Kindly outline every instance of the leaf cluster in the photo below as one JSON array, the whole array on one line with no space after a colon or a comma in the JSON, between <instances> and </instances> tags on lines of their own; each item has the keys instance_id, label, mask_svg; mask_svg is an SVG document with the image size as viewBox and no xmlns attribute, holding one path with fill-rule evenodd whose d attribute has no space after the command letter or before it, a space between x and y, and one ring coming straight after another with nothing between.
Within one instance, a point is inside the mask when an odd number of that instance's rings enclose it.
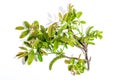
<instances>
[{"instance_id":1,"label":"leaf cluster","mask_svg":"<svg viewBox=\"0 0 120 80\"><path fill-rule=\"evenodd\" d=\"M93 30L93 26L88 27L88 28L84 34L83 29L83 25L87 23L85 22L87 21L81 20L82 12L80 11L74 10L76 9L72 6L74 5L69 4L67 12L63 14L59 12L59 14L58 12L59 21L51 23L48 27L42 25L37 21L35 21L31 24L27 21L22 22L25 24L22 26L17 26L16 29L22 31L19 38L21 39L25 38L25 42L24 40L23 43L25 45L18 47L23 51L18 52L18 53L16 56L19 58L23 58L23 62L28 64L29 66L34 60L37 61L42 62L43 60L43 56L48 56L46 55L53 54L57 56L50 62L49 69L51 70L54 63L58 60L63 58L67 58L68 59L64 62L68 64L68 70L72 72L74 74L79 74L84 72L87 68L86 66L87 62L87 58L77 58L69 57L65 55L64 48L68 49L68 46L77 47L84 50L85 52L87 49L87 45L92 44L92 45L96 44L94 42L95 39L102 39L102 31L97 30Z\"/></svg>"},{"instance_id":2,"label":"leaf cluster","mask_svg":"<svg viewBox=\"0 0 120 80\"><path fill-rule=\"evenodd\" d=\"M68 60L65 60L65 63L68 64L68 71L72 71L71 72L73 75L78 74L78 75L82 73L84 73L84 72L86 69L86 64L85 66L86 62L85 59L79 59L78 57L78 60L76 60L73 58L72 58Z\"/></svg>"}]
</instances>

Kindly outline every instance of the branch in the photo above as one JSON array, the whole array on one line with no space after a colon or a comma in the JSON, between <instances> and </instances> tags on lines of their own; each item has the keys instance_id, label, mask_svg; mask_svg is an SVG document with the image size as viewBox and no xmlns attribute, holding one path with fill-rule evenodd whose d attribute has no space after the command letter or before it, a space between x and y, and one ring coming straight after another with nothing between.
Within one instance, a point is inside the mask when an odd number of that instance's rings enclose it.
<instances>
[{"instance_id":1,"label":"branch","mask_svg":"<svg viewBox=\"0 0 120 80\"><path fill-rule=\"evenodd\" d=\"M91 57L89 60L88 57L88 53L87 46L88 45L84 46L85 57L87 64L87 68L89 71L90 67L90 63Z\"/></svg>"},{"instance_id":2,"label":"branch","mask_svg":"<svg viewBox=\"0 0 120 80\"><path fill-rule=\"evenodd\" d=\"M71 57L64 55L63 54L64 58L73 59L79 60L80 59L75 57Z\"/></svg>"}]
</instances>

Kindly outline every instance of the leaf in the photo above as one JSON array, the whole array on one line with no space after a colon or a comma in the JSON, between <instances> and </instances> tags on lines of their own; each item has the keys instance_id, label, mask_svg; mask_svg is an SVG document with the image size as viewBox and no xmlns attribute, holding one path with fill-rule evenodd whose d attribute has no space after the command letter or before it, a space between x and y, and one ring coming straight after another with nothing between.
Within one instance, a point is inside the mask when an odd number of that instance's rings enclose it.
<instances>
[{"instance_id":1,"label":"leaf","mask_svg":"<svg viewBox=\"0 0 120 80\"><path fill-rule=\"evenodd\" d=\"M27 61L28 57L28 56L23 57L25 58L25 63Z\"/></svg>"},{"instance_id":2,"label":"leaf","mask_svg":"<svg viewBox=\"0 0 120 80\"><path fill-rule=\"evenodd\" d=\"M53 29L53 26L50 26L48 29L48 35L51 37Z\"/></svg>"},{"instance_id":3,"label":"leaf","mask_svg":"<svg viewBox=\"0 0 120 80\"><path fill-rule=\"evenodd\" d=\"M67 48L68 48L67 44L65 42L64 47Z\"/></svg>"},{"instance_id":4,"label":"leaf","mask_svg":"<svg viewBox=\"0 0 120 80\"><path fill-rule=\"evenodd\" d=\"M80 11L81 12L77 12L76 17L79 18L82 16L82 12Z\"/></svg>"},{"instance_id":5,"label":"leaf","mask_svg":"<svg viewBox=\"0 0 120 80\"><path fill-rule=\"evenodd\" d=\"M40 36L42 34L41 30L39 30L38 33Z\"/></svg>"},{"instance_id":6,"label":"leaf","mask_svg":"<svg viewBox=\"0 0 120 80\"><path fill-rule=\"evenodd\" d=\"M48 48L49 44L48 42L42 42L43 44L42 45L44 48Z\"/></svg>"},{"instance_id":7,"label":"leaf","mask_svg":"<svg viewBox=\"0 0 120 80\"><path fill-rule=\"evenodd\" d=\"M86 24L86 21L82 21L84 20L80 21L81 24Z\"/></svg>"},{"instance_id":8,"label":"leaf","mask_svg":"<svg viewBox=\"0 0 120 80\"><path fill-rule=\"evenodd\" d=\"M73 57L70 61L70 62L73 66L75 62L75 59Z\"/></svg>"},{"instance_id":9,"label":"leaf","mask_svg":"<svg viewBox=\"0 0 120 80\"><path fill-rule=\"evenodd\" d=\"M70 60L66 60L64 61L66 64L70 64Z\"/></svg>"},{"instance_id":10,"label":"leaf","mask_svg":"<svg viewBox=\"0 0 120 80\"><path fill-rule=\"evenodd\" d=\"M23 47L18 47L23 50L27 50L27 48Z\"/></svg>"},{"instance_id":11,"label":"leaf","mask_svg":"<svg viewBox=\"0 0 120 80\"><path fill-rule=\"evenodd\" d=\"M84 68L81 68L80 71L80 73L84 73Z\"/></svg>"},{"instance_id":12,"label":"leaf","mask_svg":"<svg viewBox=\"0 0 120 80\"><path fill-rule=\"evenodd\" d=\"M56 51L58 48L59 44L58 40L55 40L54 43L54 50Z\"/></svg>"},{"instance_id":13,"label":"leaf","mask_svg":"<svg viewBox=\"0 0 120 80\"><path fill-rule=\"evenodd\" d=\"M73 8L73 5L70 3L68 7L68 12L71 12Z\"/></svg>"},{"instance_id":14,"label":"leaf","mask_svg":"<svg viewBox=\"0 0 120 80\"><path fill-rule=\"evenodd\" d=\"M15 56L19 56L24 54L24 52L20 52Z\"/></svg>"},{"instance_id":15,"label":"leaf","mask_svg":"<svg viewBox=\"0 0 120 80\"><path fill-rule=\"evenodd\" d=\"M69 11L68 13L67 22L70 23L72 22L70 21L73 21L76 17L76 10L75 9L71 9L70 13Z\"/></svg>"},{"instance_id":16,"label":"leaf","mask_svg":"<svg viewBox=\"0 0 120 80\"><path fill-rule=\"evenodd\" d=\"M68 67L68 71L71 71L73 67L73 65L69 65Z\"/></svg>"},{"instance_id":17,"label":"leaf","mask_svg":"<svg viewBox=\"0 0 120 80\"><path fill-rule=\"evenodd\" d=\"M78 20L73 20L75 21L72 21L73 24L78 24ZM72 28L75 29L77 28Z\"/></svg>"},{"instance_id":18,"label":"leaf","mask_svg":"<svg viewBox=\"0 0 120 80\"><path fill-rule=\"evenodd\" d=\"M104 37L102 35L98 35L98 38L101 39Z\"/></svg>"},{"instance_id":19,"label":"leaf","mask_svg":"<svg viewBox=\"0 0 120 80\"><path fill-rule=\"evenodd\" d=\"M98 31L97 29L96 34L99 39L102 39L103 38L102 33L104 32L100 31Z\"/></svg>"},{"instance_id":20,"label":"leaf","mask_svg":"<svg viewBox=\"0 0 120 80\"><path fill-rule=\"evenodd\" d=\"M93 26L92 26L88 28L86 32L86 35L89 35L91 30L95 27Z\"/></svg>"},{"instance_id":21,"label":"leaf","mask_svg":"<svg viewBox=\"0 0 120 80\"><path fill-rule=\"evenodd\" d=\"M65 38L67 37L62 37L61 40L62 41L67 43L73 47L74 46L74 42L73 39Z\"/></svg>"},{"instance_id":22,"label":"leaf","mask_svg":"<svg viewBox=\"0 0 120 80\"><path fill-rule=\"evenodd\" d=\"M19 59L20 58L28 55L28 53L26 52L20 52L16 55Z\"/></svg>"},{"instance_id":23,"label":"leaf","mask_svg":"<svg viewBox=\"0 0 120 80\"><path fill-rule=\"evenodd\" d=\"M23 30L25 28L22 26L18 26L14 29L19 30Z\"/></svg>"},{"instance_id":24,"label":"leaf","mask_svg":"<svg viewBox=\"0 0 120 80\"><path fill-rule=\"evenodd\" d=\"M38 53L38 59L41 63L43 60L41 53Z\"/></svg>"},{"instance_id":25,"label":"leaf","mask_svg":"<svg viewBox=\"0 0 120 80\"><path fill-rule=\"evenodd\" d=\"M62 18L62 14L60 12L58 13L59 19L60 21Z\"/></svg>"},{"instance_id":26,"label":"leaf","mask_svg":"<svg viewBox=\"0 0 120 80\"><path fill-rule=\"evenodd\" d=\"M38 43L39 45L39 39L37 39L33 42L32 47L35 47Z\"/></svg>"},{"instance_id":27,"label":"leaf","mask_svg":"<svg viewBox=\"0 0 120 80\"><path fill-rule=\"evenodd\" d=\"M93 42L87 42L88 44L95 45L95 43Z\"/></svg>"},{"instance_id":28,"label":"leaf","mask_svg":"<svg viewBox=\"0 0 120 80\"><path fill-rule=\"evenodd\" d=\"M67 21L68 15L68 13L67 13L63 16L63 20L66 21Z\"/></svg>"},{"instance_id":29,"label":"leaf","mask_svg":"<svg viewBox=\"0 0 120 80\"><path fill-rule=\"evenodd\" d=\"M74 8L73 10L72 14L73 12L73 17L76 18L76 10Z\"/></svg>"},{"instance_id":30,"label":"leaf","mask_svg":"<svg viewBox=\"0 0 120 80\"><path fill-rule=\"evenodd\" d=\"M32 49L29 53L28 58L28 60L27 64L29 65L33 62L34 58L34 51Z\"/></svg>"},{"instance_id":31,"label":"leaf","mask_svg":"<svg viewBox=\"0 0 120 80\"><path fill-rule=\"evenodd\" d=\"M58 60L64 58L64 56L62 55L60 55L56 57L50 62L49 66L49 70L51 70L54 63Z\"/></svg>"},{"instance_id":32,"label":"leaf","mask_svg":"<svg viewBox=\"0 0 120 80\"><path fill-rule=\"evenodd\" d=\"M67 24L66 24L62 26L61 27L62 31L63 30L67 28Z\"/></svg>"},{"instance_id":33,"label":"leaf","mask_svg":"<svg viewBox=\"0 0 120 80\"><path fill-rule=\"evenodd\" d=\"M27 39L27 41L29 41L36 38L35 37L33 34L30 34Z\"/></svg>"},{"instance_id":34,"label":"leaf","mask_svg":"<svg viewBox=\"0 0 120 80\"><path fill-rule=\"evenodd\" d=\"M40 25L41 31L43 33L47 32L46 31L46 30L43 25Z\"/></svg>"},{"instance_id":35,"label":"leaf","mask_svg":"<svg viewBox=\"0 0 120 80\"><path fill-rule=\"evenodd\" d=\"M34 26L38 28L36 29L39 29L39 22L38 21L34 21Z\"/></svg>"},{"instance_id":36,"label":"leaf","mask_svg":"<svg viewBox=\"0 0 120 80\"><path fill-rule=\"evenodd\" d=\"M26 56L22 58L22 64L25 64L28 58L28 56Z\"/></svg>"},{"instance_id":37,"label":"leaf","mask_svg":"<svg viewBox=\"0 0 120 80\"><path fill-rule=\"evenodd\" d=\"M55 31L53 26L51 25L48 29L48 36L51 37L55 34Z\"/></svg>"},{"instance_id":38,"label":"leaf","mask_svg":"<svg viewBox=\"0 0 120 80\"><path fill-rule=\"evenodd\" d=\"M23 38L27 36L29 32L29 30L25 30L27 31L22 32L20 36L20 38Z\"/></svg>"},{"instance_id":39,"label":"leaf","mask_svg":"<svg viewBox=\"0 0 120 80\"><path fill-rule=\"evenodd\" d=\"M26 41L24 41L24 43L26 46L31 48L32 47L31 44Z\"/></svg>"},{"instance_id":40,"label":"leaf","mask_svg":"<svg viewBox=\"0 0 120 80\"><path fill-rule=\"evenodd\" d=\"M30 24L26 21L24 21L24 24L26 28L30 28Z\"/></svg>"}]
</instances>

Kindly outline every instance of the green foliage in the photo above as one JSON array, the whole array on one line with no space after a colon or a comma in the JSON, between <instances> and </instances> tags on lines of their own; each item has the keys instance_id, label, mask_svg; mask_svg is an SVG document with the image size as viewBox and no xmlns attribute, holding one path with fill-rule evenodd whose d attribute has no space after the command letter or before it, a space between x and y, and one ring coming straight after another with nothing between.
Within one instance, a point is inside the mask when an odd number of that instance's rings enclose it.
<instances>
[{"instance_id":1,"label":"green foliage","mask_svg":"<svg viewBox=\"0 0 120 80\"><path fill-rule=\"evenodd\" d=\"M56 57L50 62L49 66L49 70L51 70L54 63L58 60L64 58L64 56L62 55L60 55Z\"/></svg>"},{"instance_id":2,"label":"green foliage","mask_svg":"<svg viewBox=\"0 0 120 80\"><path fill-rule=\"evenodd\" d=\"M27 48L25 47L18 47L23 50L27 50Z\"/></svg>"},{"instance_id":3,"label":"green foliage","mask_svg":"<svg viewBox=\"0 0 120 80\"><path fill-rule=\"evenodd\" d=\"M86 69L86 64L85 66L86 62L85 59L78 59L76 62L76 60L72 58L73 59L68 60L71 62L68 64L68 71L72 71L71 72L73 75L78 74L78 75L82 73L84 73L84 72Z\"/></svg>"},{"instance_id":4,"label":"green foliage","mask_svg":"<svg viewBox=\"0 0 120 80\"><path fill-rule=\"evenodd\" d=\"M26 28L30 28L30 24L26 21L24 21L24 24Z\"/></svg>"},{"instance_id":5,"label":"green foliage","mask_svg":"<svg viewBox=\"0 0 120 80\"><path fill-rule=\"evenodd\" d=\"M28 21L24 21L23 24L25 25L21 26L18 26L14 29L22 31L19 38L24 40L23 42L24 46L18 47L23 51L18 52L18 53L16 56L16 57L21 58L29 65L33 62L34 59L38 60L39 62L43 62L43 56L46 56L50 54L56 55L56 57L51 61L49 65L49 69L51 70L54 63L58 60L64 58L68 58L64 60L66 61L65 62L68 66L68 71L70 71L73 75L78 74L84 73L85 70L89 70L89 65L90 59L89 61L87 53L89 43L90 44L93 45L95 45L95 39L102 39L102 31L92 29L95 28L92 26L88 27L88 28L85 33L83 29L86 27L83 27L83 24L86 24L86 21L82 20L81 17L83 13L81 11L77 11L74 7L73 5L69 4L67 12L63 14L60 12L58 13L59 21L58 21L51 23L48 27L41 25L36 19L31 25ZM68 48L68 46L77 47L82 50L83 54L82 53L80 54L84 56L84 58L79 57L67 56L63 50Z\"/></svg>"},{"instance_id":6,"label":"green foliage","mask_svg":"<svg viewBox=\"0 0 120 80\"><path fill-rule=\"evenodd\" d=\"M82 20L82 21L79 22L82 24L86 24L86 22Z\"/></svg>"},{"instance_id":7,"label":"green foliage","mask_svg":"<svg viewBox=\"0 0 120 80\"><path fill-rule=\"evenodd\" d=\"M41 53L38 53L38 59L41 63L43 60Z\"/></svg>"},{"instance_id":8,"label":"green foliage","mask_svg":"<svg viewBox=\"0 0 120 80\"><path fill-rule=\"evenodd\" d=\"M82 12L81 11L76 13L76 17L79 18L82 16Z\"/></svg>"},{"instance_id":9,"label":"green foliage","mask_svg":"<svg viewBox=\"0 0 120 80\"><path fill-rule=\"evenodd\" d=\"M20 58L27 56L29 54L26 52L20 52L16 55L19 59Z\"/></svg>"},{"instance_id":10,"label":"green foliage","mask_svg":"<svg viewBox=\"0 0 120 80\"><path fill-rule=\"evenodd\" d=\"M30 43L26 41L24 41L24 45L25 45L30 48L32 47Z\"/></svg>"},{"instance_id":11,"label":"green foliage","mask_svg":"<svg viewBox=\"0 0 120 80\"><path fill-rule=\"evenodd\" d=\"M22 26L18 26L17 25L16 30L23 30L25 28Z\"/></svg>"},{"instance_id":12,"label":"green foliage","mask_svg":"<svg viewBox=\"0 0 120 80\"><path fill-rule=\"evenodd\" d=\"M20 36L20 38L23 38L27 36L29 32L29 30L25 30L27 31L23 31Z\"/></svg>"},{"instance_id":13,"label":"green foliage","mask_svg":"<svg viewBox=\"0 0 120 80\"><path fill-rule=\"evenodd\" d=\"M29 65L33 62L34 58L34 50L31 50L28 55L28 60L27 64Z\"/></svg>"}]
</instances>

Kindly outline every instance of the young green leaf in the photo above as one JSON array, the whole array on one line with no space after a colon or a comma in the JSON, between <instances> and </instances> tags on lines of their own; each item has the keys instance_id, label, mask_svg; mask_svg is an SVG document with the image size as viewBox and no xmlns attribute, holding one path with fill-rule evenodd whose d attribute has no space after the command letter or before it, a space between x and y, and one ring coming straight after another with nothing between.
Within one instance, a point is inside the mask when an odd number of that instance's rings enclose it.
<instances>
[{"instance_id":1,"label":"young green leaf","mask_svg":"<svg viewBox=\"0 0 120 80\"><path fill-rule=\"evenodd\" d=\"M36 38L35 37L33 34L30 34L27 39L27 41L29 41Z\"/></svg>"},{"instance_id":2,"label":"young green leaf","mask_svg":"<svg viewBox=\"0 0 120 80\"><path fill-rule=\"evenodd\" d=\"M29 53L28 58L28 60L27 64L29 65L33 62L34 58L34 51L32 49Z\"/></svg>"},{"instance_id":3,"label":"young green leaf","mask_svg":"<svg viewBox=\"0 0 120 80\"><path fill-rule=\"evenodd\" d=\"M25 47L18 47L23 50L27 50L27 48Z\"/></svg>"},{"instance_id":4,"label":"young green leaf","mask_svg":"<svg viewBox=\"0 0 120 80\"><path fill-rule=\"evenodd\" d=\"M67 43L64 43L64 47L67 48L68 48Z\"/></svg>"},{"instance_id":5,"label":"young green leaf","mask_svg":"<svg viewBox=\"0 0 120 80\"><path fill-rule=\"evenodd\" d=\"M39 39L37 39L33 42L32 47L35 47L38 43L39 45Z\"/></svg>"},{"instance_id":6,"label":"young green leaf","mask_svg":"<svg viewBox=\"0 0 120 80\"><path fill-rule=\"evenodd\" d=\"M45 42L44 41L42 45L44 48L48 48L49 47L49 43Z\"/></svg>"},{"instance_id":7,"label":"young green leaf","mask_svg":"<svg viewBox=\"0 0 120 80\"><path fill-rule=\"evenodd\" d=\"M25 37L29 34L29 30L25 30L27 31L22 32L20 36L20 38L24 38Z\"/></svg>"},{"instance_id":8,"label":"young green leaf","mask_svg":"<svg viewBox=\"0 0 120 80\"><path fill-rule=\"evenodd\" d=\"M82 24L86 24L86 21L83 20L79 22Z\"/></svg>"},{"instance_id":9,"label":"young green leaf","mask_svg":"<svg viewBox=\"0 0 120 80\"><path fill-rule=\"evenodd\" d=\"M71 71L73 67L73 65L69 65L68 67L68 71Z\"/></svg>"},{"instance_id":10,"label":"young green leaf","mask_svg":"<svg viewBox=\"0 0 120 80\"><path fill-rule=\"evenodd\" d=\"M48 29L48 33L49 37L51 37L55 34L55 30L53 25L51 25Z\"/></svg>"},{"instance_id":11,"label":"young green leaf","mask_svg":"<svg viewBox=\"0 0 120 80\"><path fill-rule=\"evenodd\" d=\"M23 58L22 56L22 64L24 65L26 62L28 58L28 56L24 56Z\"/></svg>"},{"instance_id":12,"label":"young green leaf","mask_svg":"<svg viewBox=\"0 0 120 80\"><path fill-rule=\"evenodd\" d=\"M14 29L19 30L23 30L25 28L22 26L18 26Z\"/></svg>"},{"instance_id":13,"label":"young green leaf","mask_svg":"<svg viewBox=\"0 0 120 80\"><path fill-rule=\"evenodd\" d=\"M63 30L67 28L67 24L66 24L62 26L61 27L62 31Z\"/></svg>"},{"instance_id":14,"label":"young green leaf","mask_svg":"<svg viewBox=\"0 0 120 80\"><path fill-rule=\"evenodd\" d=\"M38 53L38 59L41 63L43 61L42 54L40 53Z\"/></svg>"},{"instance_id":15,"label":"young green leaf","mask_svg":"<svg viewBox=\"0 0 120 80\"><path fill-rule=\"evenodd\" d=\"M29 54L26 52L19 52L16 56L19 58L27 56Z\"/></svg>"},{"instance_id":16,"label":"young green leaf","mask_svg":"<svg viewBox=\"0 0 120 80\"><path fill-rule=\"evenodd\" d=\"M63 16L63 20L66 21L67 21L68 15L68 13L67 13Z\"/></svg>"},{"instance_id":17,"label":"young green leaf","mask_svg":"<svg viewBox=\"0 0 120 80\"><path fill-rule=\"evenodd\" d=\"M66 64L70 64L70 60L66 60L64 61Z\"/></svg>"},{"instance_id":18,"label":"young green leaf","mask_svg":"<svg viewBox=\"0 0 120 80\"><path fill-rule=\"evenodd\" d=\"M95 45L95 43L93 42L87 42L88 44Z\"/></svg>"},{"instance_id":19,"label":"young green leaf","mask_svg":"<svg viewBox=\"0 0 120 80\"><path fill-rule=\"evenodd\" d=\"M49 37L51 37L53 30L53 26L50 26L48 29L48 33Z\"/></svg>"},{"instance_id":20,"label":"young green leaf","mask_svg":"<svg viewBox=\"0 0 120 80\"><path fill-rule=\"evenodd\" d=\"M24 43L26 46L31 48L32 47L30 43L26 41L24 41Z\"/></svg>"},{"instance_id":21,"label":"young green leaf","mask_svg":"<svg viewBox=\"0 0 120 80\"><path fill-rule=\"evenodd\" d=\"M73 66L75 62L75 59L73 57L70 61L70 62Z\"/></svg>"},{"instance_id":22,"label":"young green leaf","mask_svg":"<svg viewBox=\"0 0 120 80\"><path fill-rule=\"evenodd\" d=\"M43 25L40 25L41 31L43 33L47 32L46 31L46 30Z\"/></svg>"},{"instance_id":23,"label":"young green leaf","mask_svg":"<svg viewBox=\"0 0 120 80\"><path fill-rule=\"evenodd\" d=\"M58 16L60 21L62 19L62 15L59 11Z\"/></svg>"},{"instance_id":24,"label":"young green leaf","mask_svg":"<svg viewBox=\"0 0 120 80\"><path fill-rule=\"evenodd\" d=\"M22 58L22 64L25 64L28 58L28 56L26 56Z\"/></svg>"},{"instance_id":25,"label":"young green leaf","mask_svg":"<svg viewBox=\"0 0 120 80\"><path fill-rule=\"evenodd\" d=\"M15 56L20 56L24 54L24 52L17 52L19 53Z\"/></svg>"},{"instance_id":26,"label":"young green leaf","mask_svg":"<svg viewBox=\"0 0 120 80\"><path fill-rule=\"evenodd\" d=\"M104 37L102 35L98 35L98 38L101 39Z\"/></svg>"},{"instance_id":27,"label":"young green leaf","mask_svg":"<svg viewBox=\"0 0 120 80\"><path fill-rule=\"evenodd\" d=\"M74 45L73 39L65 38L67 37L62 37L61 40L62 41L66 43L67 43L73 47Z\"/></svg>"},{"instance_id":28,"label":"young green leaf","mask_svg":"<svg viewBox=\"0 0 120 80\"><path fill-rule=\"evenodd\" d=\"M81 12L77 12L76 17L79 18L82 16L82 12L80 11Z\"/></svg>"},{"instance_id":29,"label":"young green leaf","mask_svg":"<svg viewBox=\"0 0 120 80\"><path fill-rule=\"evenodd\" d=\"M56 51L58 48L59 44L58 40L55 40L54 43L54 50Z\"/></svg>"},{"instance_id":30,"label":"young green leaf","mask_svg":"<svg viewBox=\"0 0 120 80\"><path fill-rule=\"evenodd\" d=\"M25 62L27 61L28 57L29 56L25 56L24 58Z\"/></svg>"},{"instance_id":31,"label":"young green leaf","mask_svg":"<svg viewBox=\"0 0 120 80\"><path fill-rule=\"evenodd\" d=\"M62 55L60 55L56 57L50 62L49 66L49 70L51 70L54 63L58 60L64 58L64 56Z\"/></svg>"},{"instance_id":32,"label":"young green leaf","mask_svg":"<svg viewBox=\"0 0 120 80\"><path fill-rule=\"evenodd\" d=\"M30 28L30 24L26 21L24 21L24 24L26 28Z\"/></svg>"},{"instance_id":33,"label":"young green leaf","mask_svg":"<svg viewBox=\"0 0 120 80\"><path fill-rule=\"evenodd\" d=\"M34 23L33 23L35 27L37 27L38 30L39 28L39 22L38 21L34 21Z\"/></svg>"},{"instance_id":34,"label":"young green leaf","mask_svg":"<svg viewBox=\"0 0 120 80\"><path fill-rule=\"evenodd\" d=\"M88 28L86 32L86 35L89 35L91 30L95 27L93 26L92 26Z\"/></svg>"}]
</instances>

